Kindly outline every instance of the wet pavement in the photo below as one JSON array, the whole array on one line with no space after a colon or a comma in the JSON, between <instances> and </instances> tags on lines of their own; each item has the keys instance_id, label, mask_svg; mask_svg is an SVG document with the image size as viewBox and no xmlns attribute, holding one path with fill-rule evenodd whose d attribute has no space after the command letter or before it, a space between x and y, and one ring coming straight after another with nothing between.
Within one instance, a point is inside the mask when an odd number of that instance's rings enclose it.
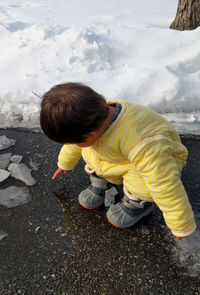
<instances>
[{"instance_id":1,"label":"wet pavement","mask_svg":"<svg viewBox=\"0 0 200 295\"><path fill-rule=\"evenodd\" d=\"M179 245L165 225L161 212L155 207L152 214L139 222L135 227L125 230L116 229L109 224L105 216L106 209L102 207L98 210L85 210L77 203L77 196L80 191L87 187L89 181L83 170L84 164L82 160L76 168L66 176L59 176L55 181L51 181L51 177L56 169L57 155L61 146L51 142L40 133L15 130L0 130L0 134L16 140L17 144L5 150L0 153L10 152L24 156L22 162L28 165L30 159L40 164L40 170L31 172L38 183L29 188L32 198L31 202L22 206L11 208L0 207L0 229L8 234L0 243L0 295L7 295L25 294L30 295L75 295L79 294L84 295L118 295L122 294L133 295L155 295L159 294L172 295L193 295L200 294L200 272L192 273L189 269L190 258L185 264L181 264L178 253ZM189 158L188 163L183 173L183 181L195 212L198 228L200 224L200 200L199 196L200 184L200 158L199 149L200 137L190 137L184 136L183 141L189 151ZM21 182L10 177L1 184L1 189L13 185L22 185Z\"/></svg>"}]
</instances>

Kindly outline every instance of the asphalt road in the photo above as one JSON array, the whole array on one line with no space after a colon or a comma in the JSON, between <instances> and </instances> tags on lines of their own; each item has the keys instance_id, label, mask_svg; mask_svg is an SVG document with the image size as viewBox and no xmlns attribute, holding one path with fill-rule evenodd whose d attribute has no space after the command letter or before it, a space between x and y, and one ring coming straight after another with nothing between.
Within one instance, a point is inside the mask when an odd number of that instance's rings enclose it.
<instances>
[{"instance_id":1,"label":"asphalt road","mask_svg":"<svg viewBox=\"0 0 200 295\"><path fill-rule=\"evenodd\" d=\"M155 295L159 294L172 295L193 295L200 294L200 278L188 271L189 265L181 264L178 255L174 255L174 249L178 249L178 244L165 225L161 212L156 206L151 215L145 218L132 228L125 230L116 229L109 224L105 216L106 209L102 208L98 210L85 210L77 203L77 196L80 191L87 187L89 181L83 170L83 161L79 163L75 169L66 176L59 176L55 181L51 181L51 177L56 168L57 155L61 146L51 142L39 133L14 130L0 130L0 134L17 140L17 144L1 153L10 152L24 156L22 162L28 165L30 158L40 164L40 170L31 172L38 183L30 188L32 201L26 205L8 209L0 205L0 228L8 233L8 237L0 241L0 295L15 295L19 294L34 295L90 295L94 294L101 295ZM183 173L183 181L196 215L198 227L200 224L200 200L199 196L200 180L200 158L199 149L200 137L190 137L186 136L182 139L189 151L188 163ZM1 189L14 184L21 185L20 181L10 178L1 185Z\"/></svg>"}]
</instances>

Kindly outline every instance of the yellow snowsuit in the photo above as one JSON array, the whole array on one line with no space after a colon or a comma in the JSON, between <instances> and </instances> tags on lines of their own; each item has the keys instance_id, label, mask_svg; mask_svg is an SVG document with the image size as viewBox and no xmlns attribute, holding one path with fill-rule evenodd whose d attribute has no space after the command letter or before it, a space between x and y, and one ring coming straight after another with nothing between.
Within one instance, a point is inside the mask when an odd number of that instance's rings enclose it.
<instances>
[{"instance_id":1,"label":"yellow snowsuit","mask_svg":"<svg viewBox=\"0 0 200 295\"><path fill-rule=\"evenodd\" d=\"M163 213L164 218L167 225L175 236L186 236L190 234L195 230L196 226L193 213L187 195L180 178L182 169L186 163L187 155L187 150L181 142L179 137L171 124L157 113L150 109L139 105L118 100L107 103L120 103L123 108L116 119L100 138L90 147L81 148L75 144L67 144L62 147L58 159L58 167L64 170L72 170L82 156L89 168L95 171L97 175L114 184L123 184L128 192L139 199L151 202L155 202Z\"/></svg>"}]
</instances>

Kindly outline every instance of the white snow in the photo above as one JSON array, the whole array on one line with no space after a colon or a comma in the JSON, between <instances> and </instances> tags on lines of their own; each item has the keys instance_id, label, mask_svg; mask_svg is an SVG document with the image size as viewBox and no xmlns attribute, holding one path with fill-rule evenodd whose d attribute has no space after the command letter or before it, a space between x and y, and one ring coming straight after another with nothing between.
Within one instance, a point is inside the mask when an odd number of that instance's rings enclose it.
<instances>
[{"instance_id":1,"label":"white snow","mask_svg":"<svg viewBox=\"0 0 200 295\"><path fill-rule=\"evenodd\" d=\"M32 93L36 92L39 96L56 84L71 81L84 82L104 95L107 99L118 98L150 106L161 113L174 124L179 132L200 133L200 27L193 31L186 31L182 32L168 29L175 16L178 1L172 0L139 0L112 0L108 1L76 0L34 0L7 0L0 3L0 66L1 70L0 83L0 127L15 127L22 126L31 128L39 126L40 98Z\"/></svg>"}]
</instances>

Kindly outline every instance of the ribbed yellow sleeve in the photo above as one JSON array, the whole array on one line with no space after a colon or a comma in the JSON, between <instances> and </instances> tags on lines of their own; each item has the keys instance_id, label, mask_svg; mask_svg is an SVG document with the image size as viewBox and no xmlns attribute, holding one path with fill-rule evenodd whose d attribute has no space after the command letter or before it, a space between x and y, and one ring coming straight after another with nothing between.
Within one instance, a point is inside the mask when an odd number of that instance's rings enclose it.
<instances>
[{"instance_id":1,"label":"ribbed yellow sleeve","mask_svg":"<svg viewBox=\"0 0 200 295\"><path fill-rule=\"evenodd\" d=\"M174 155L173 144L161 141L160 142L152 143L142 152L136 157L134 162L136 165L138 171L143 178L148 189L153 199L163 213L164 218L167 225L171 230L174 235L182 237L190 235L195 230L196 226L193 213L187 194L181 181L180 174L178 167L178 163Z\"/></svg>"},{"instance_id":2,"label":"ribbed yellow sleeve","mask_svg":"<svg viewBox=\"0 0 200 295\"><path fill-rule=\"evenodd\" d=\"M67 144L62 147L58 157L58 167L64 170L72 170L78 162L80 159L82 155L82 148L78 146L75 144Z\"/></svg>"}]
</instances>

